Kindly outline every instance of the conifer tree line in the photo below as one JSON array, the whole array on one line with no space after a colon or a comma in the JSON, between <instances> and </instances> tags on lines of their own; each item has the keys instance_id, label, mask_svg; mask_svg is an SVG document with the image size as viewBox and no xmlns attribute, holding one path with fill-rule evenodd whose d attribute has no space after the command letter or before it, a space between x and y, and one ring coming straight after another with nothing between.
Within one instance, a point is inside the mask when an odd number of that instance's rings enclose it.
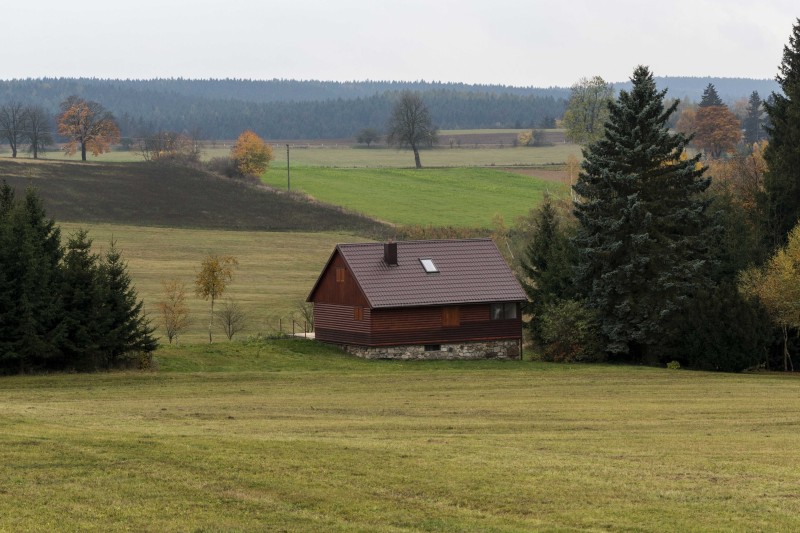
<instances>
[{"instance_id":1,"label":"conifer tree line","mask_svg":"<svg viewBox=\"0 0 800 533\"><path fill-rule=\"evenodd\" d=\"M519 261L520 274L530 296L531 335L545 359L564 361L613 361L661 365L669 363L700 369L734 371L755 367L791 370L800 350L800 299L800 252L800 113L800 19L786 45L778 78L783 94L773 94L766 105L768 141L749 152L720 163L702 152L688 156L692 136L670 130L669 123L680 102L667 100L665 91L658 91L651 71L642 65L634 71L629 88L611 102L603 137L586 146L571 205L549 198L529 216L525 249ZM704 95L702 107L719 108L722 103L711 85Z\"/></svg>"},{"instance_id":2,"label":"conifer tree line","mask_svg":"<svg viewBox=\"0 0 800 533\"><path fill-rule=\"evenodd\" d=\"M0 187L0 374L64 370L87 371L133 365L147 366L157 343L127 271L127 266L114 242L102 257L92 252L87 232L82 230L68 236L66 244L62 244L60 228L47 215L35 190L28 188L23 198L16 198L15 191L4 181Z\"/></svg>"}]
</instances>

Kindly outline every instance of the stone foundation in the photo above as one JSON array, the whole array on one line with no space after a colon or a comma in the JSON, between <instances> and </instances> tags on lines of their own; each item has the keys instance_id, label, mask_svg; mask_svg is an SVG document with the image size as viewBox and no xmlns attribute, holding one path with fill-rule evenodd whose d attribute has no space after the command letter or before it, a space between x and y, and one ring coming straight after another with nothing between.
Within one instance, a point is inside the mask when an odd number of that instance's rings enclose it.
<instances>
[{"instance_id":1,"label":"stone foundation","mask_svg":"<svg viewBox=\"0 0 800 533\"><path fill-rule=\"evenodd\" d=\"M520 344L518 340L498 340L496 341L470 342L435 345L407 345L376 347L349 345L341 346L344 350L353 355L368 359L437 360L516 359L520 359Z\"/></svg>"}]
</instances>

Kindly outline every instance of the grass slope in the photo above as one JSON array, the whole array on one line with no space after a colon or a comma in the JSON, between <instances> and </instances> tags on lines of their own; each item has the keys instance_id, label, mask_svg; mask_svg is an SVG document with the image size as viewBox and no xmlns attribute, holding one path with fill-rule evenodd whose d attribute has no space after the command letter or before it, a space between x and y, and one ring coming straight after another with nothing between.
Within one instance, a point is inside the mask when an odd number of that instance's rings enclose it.
<instances>
[{"instance_id":1,"label":"grass slope","mask_svg":"<svg viewBox=\"0 0 800 533\"><path fill-rule=\"evenodd\" d=\"M343 212L336 207L315 204L287 195L264 190L233 180L224 179L193 169L137 163L87 163L19 161L0 159L0 179L4 179L22 194L24 187L32 185L38 188L49 215L60 221L99 222L161 226L244 230L355 231L366 233L379 233L385 229L378 223L365 217Z\"/></svg>"},{"instance_id":2,"label":"grass slope","mask_svg":"<svg viewBox=\"0 0 800 533\"><path fill-rule=\"evenodd\" d=\"M395 224L477 227L492 227L492 218L498 213L508 221L526 213L540 202L545 191L560 195L566 190L563 184L495 169L479 168L373 169L344 169L309 167L292 168L292 188L306 193L325 202L342 206ZM273 166L265 173L264 181L273 187L286 188L286 173Z\"/></svg>"},{"instance_id":3,"label":"grass slope","mask_svg":"<svg viewBox=\"0 0 800 533\"><path fill-rule=\"evenodd\" d=\"M800 400L796 376L724 375L630 367L546 365L521 362L390 362L357 360L304 340L249 345L201 346L159 351L160 372L1 378L0 383L0 530L275 531L510 531L551 530L790 531L800 529L800 473L785 453L796 446Z\"/></svg>"},{"instance_id":4,"label":"grass slope","mask_svg":"<svg viewBox=\"0 0 800 533\"><path fill-rule=\"evenodd\" d=\"M157 323L157 304L162 298L161 280L176 278L185 283L192 322L180 339L184 342L200 342L207 339L209 303L194 296L194 278L204 256L208 253L232 255L238 259L239 266L222 300L235 299L247 314L247 325L238 338L258 333L269 333L279 328L279 319L283 319L285 328L290 331L291 323L286 322L299 303L305 299L336 243L363 241L362 237L342 233L258 232L180 229L101 224L81 224L65 223L61 225L64 236L80 227L88 228L95 252L103 252L113 235L122 251L139 296L153 320ZM215 331L215 339L227 342L220 329Z\"/></svg>"}]
</instances>

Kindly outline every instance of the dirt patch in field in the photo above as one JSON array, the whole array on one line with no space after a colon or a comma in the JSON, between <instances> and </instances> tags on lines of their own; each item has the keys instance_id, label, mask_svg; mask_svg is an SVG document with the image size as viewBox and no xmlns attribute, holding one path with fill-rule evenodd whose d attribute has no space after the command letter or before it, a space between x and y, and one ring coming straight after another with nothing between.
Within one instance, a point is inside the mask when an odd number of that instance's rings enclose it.
<instances>
[{"instance_id":1,"label":"dirt patch in field","mask_svg":"<svg viewBox=\"0 0 800 533\"><path fill-rule=\"evenodd\" d=\"M522 168L518 167L508 167L503 170L510 172L528 176L534 177L548 181L564 183L564 184L568 183L568 176L567 171L561 170L553 170L525 167Z\"/></svg>"}]
</instances>

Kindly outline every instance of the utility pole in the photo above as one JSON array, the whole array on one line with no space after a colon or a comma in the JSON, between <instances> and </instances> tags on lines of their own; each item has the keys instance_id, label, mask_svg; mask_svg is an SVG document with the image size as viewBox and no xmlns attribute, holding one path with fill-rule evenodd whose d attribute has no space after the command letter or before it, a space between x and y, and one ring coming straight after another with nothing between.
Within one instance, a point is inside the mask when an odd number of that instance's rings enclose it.
<instances>
[{"instance_id":1,"label":"utility pole","mask_svg":"<svg viewBox=\"0 0 800 533\"><path fill-rule=\"evenodd\" d=\"M290 149L289 144L286 144L287 160L287 191L291 191L290 180Z\"/></svg>"}]
</instances>

